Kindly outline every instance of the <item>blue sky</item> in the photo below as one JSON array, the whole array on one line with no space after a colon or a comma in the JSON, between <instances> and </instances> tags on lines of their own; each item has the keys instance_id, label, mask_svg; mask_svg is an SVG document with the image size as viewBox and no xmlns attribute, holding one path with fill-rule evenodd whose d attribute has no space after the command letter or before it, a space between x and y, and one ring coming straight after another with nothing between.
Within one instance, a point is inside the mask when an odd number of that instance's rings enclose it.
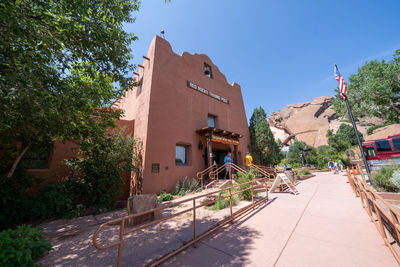
<instances>
[{"instance_id":1,"label":"blue sky","mask_svg":"<svg viewBox=\"0 0 400 267\"><path fill-rule=\"evenodd\" d=\"M396 49L400 49L400 0L375 0L319 1L299 0L264 1L258 0L245 1L211 0L196 1L192 0L173 0L166 5L163 0L143 0L140 11L136 14L136 23L124 26L128 32L134 32L140 39L132 44L134 58L133 63L140 64L154 35L159 33L161 28L165 29L165 37L171 44L175 52L179 54L183 52L207 54L226 76L229 83L236 82L241 85L247 115L249 119L255 107L262 106L268 115L290 104L307 101L319 96L332 95L337 84L333 74L333 64L337 64L341 73L346 79L368 60L377 59L390 59Z\"/></svg>"}]
</instances>

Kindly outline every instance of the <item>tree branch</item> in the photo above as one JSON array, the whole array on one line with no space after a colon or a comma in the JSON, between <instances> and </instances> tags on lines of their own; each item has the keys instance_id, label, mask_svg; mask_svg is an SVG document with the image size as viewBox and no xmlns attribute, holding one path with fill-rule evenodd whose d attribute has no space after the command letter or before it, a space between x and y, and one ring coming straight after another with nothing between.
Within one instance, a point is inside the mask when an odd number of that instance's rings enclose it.
<instances>
[{"instance_id":1,"label":"tree branch","mask_svg":"<svg viewBox=\"0 0 400 267\"><path fill-rule=\"evenodd\" d=\"M19 155L14 162L7 176L8 178L12 177L12 176L14 173L16 169L16 168L21 160L22 158L30 147L32 145L30 144L29 143Z\"/></svg>"}]
</instances>

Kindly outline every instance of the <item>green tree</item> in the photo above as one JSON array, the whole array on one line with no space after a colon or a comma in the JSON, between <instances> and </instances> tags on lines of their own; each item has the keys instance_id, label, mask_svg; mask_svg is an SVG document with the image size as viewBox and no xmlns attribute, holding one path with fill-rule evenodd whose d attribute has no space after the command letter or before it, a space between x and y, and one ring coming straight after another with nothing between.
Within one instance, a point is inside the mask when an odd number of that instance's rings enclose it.
<instances>
[{"instance_id":1,"label":"green tree","mask_svg":"<svg viewBox=\"0 0 400 267\"><path fill-rule=\"evenodd\" d=\"M305 156L307 160L310 165L314 165L316 164L316 160L317 154L315 148L306 144L307 143L295 139L293 143L293 144L290 145L289 150L287 157L289 165L293 168L297 168L302 167L302 161L300 155L300 154L304 149L308 149L309 150Z\"/></svg>"},{"instance_id":2,"label":"green tree","mask_svg":"<svg viewBox=\"0 0 400 267\"><path fill-rule=\"evenodd\" d=\"M345 151L352 146L356 145L358 144L357 139L352 126L345 124L342 123L339 127L335 135L330 129L327 133L328 141L329 146L330 146L336 150L336 152L341 152ZM358 131L358 133L360 137L361 142L365 141L364 140L362 133Z\"/></svg>"},{"instance_id":3,"label":"green tree","mask_svg":"<svg viewBox=\"0 0 400 267\"><path fill-rule=\"evenodd\" d=\"M384 60L380 61L374 60L366 63L358 69L357 74L354 74L349 77L348 90L348 100L351 106L355 119L366 117L373 115L389 122L397 123L400 122L400 49L396 51L392 60L388 62ZM347 109L344 101L340 99L338 87L335 91L338 93L334 101L334 109L339 116L348 118Z\"/></svg>"},{"instance_id":4,"label":"green tree","mask_svg":"<svg viewBox=\"0 0 400 267\"><path fill-rule=\"evenodd\" d=\"M14 160L8 176L12 176L17 165L22 156L31 146L39 144L46 145L57 139L62 141L70 139L78 140L86 137L93 128L106 127L113 125L114 120L120 116L120 111L100 108L109 105L129 88L129 72L135 68L128 60L132 59L130 45L137 37L132 33L124 32L123 24L133 22L132 12L139 10L139 1L135 0L128 1L122 0L98 1L94 0L80 1L57 0L59 1L5 0L0 3L0 145L3 150L13 140L20 145L18 150L13 154Z\"/></svg>"},{"instance_id":5,"label":"green tree","mask_svg":"<svg viewBox=\"0 0 400 267\"><path fill-rule=\"evenodd\" d=\"M123 183L122 177L123 171L135 171L139 168L134 165L133 159L137 157L133 152L135 147L140 146L141 142L130 136L124 136L124 132L120 131L115 133L107 133L104 131L99 131L97 134L86 139L81 142L80 151L80 156L66 161L67 165L74 169L79 171L82 175L82 179L87 188L87 195L86 204L90 206L101 207L109 207L113 198L120 193Z\"/></svg>"},{"instance_id":6,"label":"green tree","mask_svg":"<svg viewBox=\"0 0 400 267\"><path fill-rule=\"evenodd\" d=\"M279 163L283 157L279 147L274 138L267 120L267 116L265 112L262 107L254 109L252 116L250 120L250 124L249 128L251 141L251 149L254 154L256 163L257 162L264 165L275 165Z\"/></svg>"}]
</instances>

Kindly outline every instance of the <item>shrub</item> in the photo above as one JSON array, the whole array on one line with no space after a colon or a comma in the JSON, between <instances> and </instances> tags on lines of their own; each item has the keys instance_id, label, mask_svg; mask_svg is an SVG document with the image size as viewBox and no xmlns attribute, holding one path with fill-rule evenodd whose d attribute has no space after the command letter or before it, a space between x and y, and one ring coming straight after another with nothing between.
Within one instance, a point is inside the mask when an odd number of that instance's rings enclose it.
<instances>
[{"instance_id":1,"label":"shrub","mask_svg":"<svg viewBox=\"0 0 400 267\"><path fill-rule=\"evenodd\" d=\"M194 178L190 178L186 177L182 179L178 181L178 182L175 186L174 190L172 192L173 195L181 195L181 196L187 193L188 192L195 192L199 190L200 188L200 184L198 180Z\"/></svg>"},{"instance_id":2,"label":"shrub","mask_svg":"<svg viewBox=\"0 0 400 267\"><path fill-rule=\"evenodd\" d=\"M394 170L393 173L392 177L390 178L390 182L395 186L396 186L399 191L400 189L400 170Z\"/></svg>"},{"instance_id":3,"label":"shrub","mask_svg":"<svg viewBox=\"0 0 400 267\"><path fill-rule=\"evenodd\" d=\"M82 179L87 188L87 196L86 201L89 206L101 208L110 208L113 198L117 195L121 193L123 183L122 176L122 171L130 171L138 169L132 163L133 154L132 150L135 145L136 140L132 137L128 136L124 136L123 130L112 134L101 132L93 134L93 136L82 141L80 145L80 156L76 158L67 160L65 163L73 169L82 173Z\"/></svg>"},{"instance_id":4,"label":"shrub","mask_svg":"<svg viewBox=\"0 0 400 267\"><path fill-rule=\"evenodd\" d=\"M174 199L173 195L168 193L162 192L159 197L158 200L158 202L170 201Z\"/></svg>"},{"instance_id":5,"label":"shrub","mask_svg":"<svg viewBox=\"0 0 400 267\"><path fill-rule=\"evenodd\" d=\"M45 219L49 218L53 218L57 216L69 217L73 217L78 215L76 207L79 202L83 196L86 196L87 189L86 185L80 182L73 180L66 180L47 185L40 190L38 195L34 198L35 204L33 207L32 211L34 218Z\"/></svg>"},{"instance_id":6,"label":"shrub","mask_svg":"<svg viewBox=\"0 0 400 267\"><path fill-rule=\"evenodd\" d=\"M250 183L240 186L239 191L246 189L250 189L239 193L240 200L241 199L246 200L250 200L252 199L252 195L250 187L251 187L251 183ZM238 172L238 184L240 184L248 182L254 179L255 178L254 174L251 170L247 172L246 173ZM256 194L256 192L254 192L254 197Z\"/></svg>"},{"instance_id":7,"label":"shrub","mask_svg":"<svg viewBox=\"0 0 400 267\"><path fill-rule=\"evenodd\" d=\"M34 266L34 260L36 260L43 256L48 251L52 249L50 244L44 239L45 234L43 233L42 228L34 229L29 226L23 225L24 226L19 226L14 230L5 230L0 233L0 266Z\"/></svg>"},{"instance_id":8,"label":"shrub","mask_svg":"<svg viewBox=\"0 0 400 267\"><path fill-rule=\"evenodd\" d=\"M308 169L302 169L296 172L298 176L299 175L310 175L311 173L312 172Z\"/></svg>"},{"instance_id":9,"label":"shrub","mask_svg":"<svg viewBox=\"0 0 400 267\"><path fill-rule=\"evenodd\" d=\"M372 174L372 177L373 185L377 190L387 192L398 192L399 190L391 181L391 179L395 170L399 170L400 169L398 166L390 165L389 166L385 166L380 168L380 170Z\"/></svg>"},{"instance_id":10,"label":"shrub","mask_svg":"<svg viewBox=\"0 0 400 267\"><path fill-rule=\"evenodd\" d=\"M222 198L214 203L211 208L211 209L216 210L221 210L230 206L230 201L229 192L219 192L217 199ZM238 195L233 195L232 198L232 206L236 206L239 201L239 199Z\"/></svg>"}]
</instances>

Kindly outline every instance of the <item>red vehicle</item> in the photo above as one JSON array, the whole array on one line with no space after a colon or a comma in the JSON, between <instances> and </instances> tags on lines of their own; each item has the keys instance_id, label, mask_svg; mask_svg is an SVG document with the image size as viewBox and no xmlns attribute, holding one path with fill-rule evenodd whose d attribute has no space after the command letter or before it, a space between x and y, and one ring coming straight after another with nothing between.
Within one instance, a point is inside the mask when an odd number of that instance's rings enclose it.
<instances>
[{"instance_id":1,"label":"red vehicle","mask_svg":"<svg viewBox=\"0 0 400 267\"><path fill-rule=\"evenodd\" d=\"M367 160L371 170L376 170L385 165L396 164L400 164L400 134L396 134L387 137L389 138L376 140L366 141L362 143L363 149L365 153Z\"/></svg>"}]
</instances>

